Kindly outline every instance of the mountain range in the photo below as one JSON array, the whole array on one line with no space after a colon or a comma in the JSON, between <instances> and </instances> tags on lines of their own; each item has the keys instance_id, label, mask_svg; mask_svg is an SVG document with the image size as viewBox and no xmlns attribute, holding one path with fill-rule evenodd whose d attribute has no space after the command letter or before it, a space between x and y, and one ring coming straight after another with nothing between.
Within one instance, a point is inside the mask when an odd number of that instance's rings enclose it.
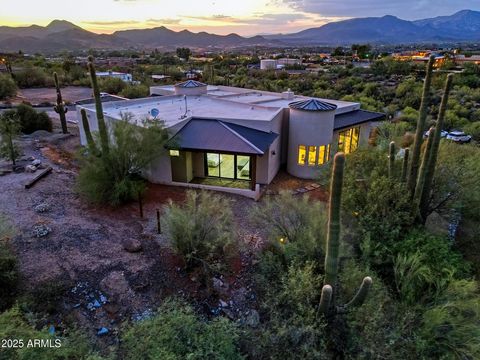
<instances>
[{"instance_id":1,"label":"mountain range","mask_svg":"<svg viewBox=\"0 0 480 360\"><path fill-rule=\"evenodd\" d=\"M65 20L54 20L45 27L34 25L23 27L0 26L0 51L4 52L21 50L25 52L55 52L63 50L83 50L92 48L105 49L120 49L133 48L140 49L188 47L205 49L212 48L233 48L255 46L279 46L325 45L330 46L357 43L396 44L436 42L435 43L480 41L480 12L471 10L463 10L451 15L413 21L403 20L391 15L380 17L358 18L328 23L322 26L308 29L292 34L284 34L243 37L237 34L219 35L204 32L194 33L187 30L176 32L164 27L118 31L112 34L95 34Z\"/></svg>"}]
</instances>

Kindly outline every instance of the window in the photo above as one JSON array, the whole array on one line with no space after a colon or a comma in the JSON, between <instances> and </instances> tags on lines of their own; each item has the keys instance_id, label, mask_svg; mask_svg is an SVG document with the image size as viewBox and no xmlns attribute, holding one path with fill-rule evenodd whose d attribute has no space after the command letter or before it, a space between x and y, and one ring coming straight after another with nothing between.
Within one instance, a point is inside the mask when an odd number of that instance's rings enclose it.
<instances>
[{"instance_id":1,"label":"window","mask_svg":"<svg viewBox=\"0 0 480 360\"><path fill-rule=\"evenodd\" d=\"M170 150L169 152L170 156L175 157L181 156L180 155L180 154L179 150Z\"/></svg>"},{"instance_id":2,"label":"window","mask_svg":"<svg viewBox=\"0 0 480 360\"><path fill-rule=\"evenodd\" d=\"M308 166L315 166L316 164L316 146L309 146L308 149L309 149L308 154Z\"/></svg>"},{"instance_id":3,"label":"window","mask_svg":"<svg viewBox=\"0 0 480 360\"><path fill-rule=\"evenodd\" d=\"M211 177L216 177L232 179L251 180L251 157L247 155L221 154L216 153L205 153L206 176Z\"/></svg>"},{"instance_id":4,"label":"window","mask_svg":"<svg viewBox=\"0 0 480 360\"><path fill-rule=\"evenodd\" d=\"M326 163L330 160L330 144L325 145L319 146L319 150L318 165L322 165Z\"/></svg>"},{"instance_id":5,"label":"window","mask_svg":"<svg viewBox=\"0 0 480 360\"><path fill-rule=\"evenodd\" d=\"M360 129L360 127L355 127L339 132L338 147L338 152L343 152L347 154L354 152L358 148Z\"/></svg>"},{"instance_id":6,"label":"window","mask_svg":"<svg viewBox=\"0 0 480 360\"><path fill-rule=\"evenodd\" d=\"M298 164L301 165L305 165L306 155L306 147L305 145L301 145L299 146L298 155Z\"/></svg>"}]
</instances>

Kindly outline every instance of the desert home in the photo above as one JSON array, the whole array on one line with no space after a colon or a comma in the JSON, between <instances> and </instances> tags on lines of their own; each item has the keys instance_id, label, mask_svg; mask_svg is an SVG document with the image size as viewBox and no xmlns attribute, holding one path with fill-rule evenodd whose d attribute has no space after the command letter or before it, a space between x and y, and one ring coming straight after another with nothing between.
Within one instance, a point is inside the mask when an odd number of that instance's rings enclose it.
<instances>
[{"instance_id":1,"label":"desert home","mask_svg":"<svg viewBox=\"0 0 480 360\"><path fill-rule=\"evenodd\" d=\"M337 151L342 151L348 154L367 143L372 129L384 118L384 114L361 110L359 103L313 98L296 95L290 90L278 93L223 86L213 86L191 80L174 85L156 86L150 87L151 97L142 99L119 101L103 104L104 115L108 124L121 119L123 114L129 113L134 120L162 121L171 134L165 154L145 170L145 178L155 183L204 188L237 193L258 199L262 185L270 184L282 166L293 176L306 179L315 179L323 165L327 163ZM86 110L92 131L98 130L94 104L77 106L77 111ZM82 145L87 144L81 121L79 124Z\"/></svg>"}]
</instances>

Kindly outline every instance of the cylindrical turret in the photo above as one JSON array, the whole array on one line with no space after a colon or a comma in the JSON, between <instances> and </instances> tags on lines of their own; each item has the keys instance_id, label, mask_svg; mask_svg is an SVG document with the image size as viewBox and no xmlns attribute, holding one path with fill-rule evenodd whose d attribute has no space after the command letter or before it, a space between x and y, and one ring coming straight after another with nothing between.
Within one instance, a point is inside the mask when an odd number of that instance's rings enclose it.
<instances>
[{"instance_id":1,"label":"cylindrical turret","mask_svg":"<svg viewBox=\"0 0 480 360\"><path fill-rule=\"evenodd\" d=\"M334 122L336 105L320 101L316 99L309 99L290 103L288 155L287 170L290 174L300 178L313 179L317 177L319 166L329 160L330 145L333 137Z\"/></svg>"},{"instance_id":2,"label":"cylindrical turret","mask_svg":"<svg viewBox=\"0 0 480 360\"><path fill-rule=\"evenodd\" d=\"M207 94L207 84L203 83L193 80L187 80L187 81L174 85L175 93L175 95L179 95L196 96L203 95Z\"/></svg>"}]
</instances>

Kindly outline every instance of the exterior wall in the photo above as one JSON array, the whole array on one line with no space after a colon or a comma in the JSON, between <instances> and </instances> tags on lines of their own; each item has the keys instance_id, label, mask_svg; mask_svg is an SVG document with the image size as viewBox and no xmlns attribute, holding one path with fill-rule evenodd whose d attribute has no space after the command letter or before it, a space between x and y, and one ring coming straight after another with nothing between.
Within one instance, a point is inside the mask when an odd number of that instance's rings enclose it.
<instances>
[{"instance_id":1,"label":"exterior wall","mask_svg":"<svg viewBox=\"0 0 480 360\"><path fill-rule=\"evenodd\" d=\"M192 156L191 152L180 151L180 156L170 156L171 167L172 177L172 181L181 182L190 182L193 178Z\"/></svg>"},{"instance_id":2,"label":"exterior wall","mask_svg":"<svg viewBox=\"0 0 480 360\"><path fill-rule=\"evenodd\" d=\"M312 179L318 177L319 166L308 166L308 146L316 146L327 145L332 142L334 122L335 111L306 111L290 109L289 132L287 170L291 175L301 178ZM305 165L298 165L298 149L301 144L307 146L307 157Z\"/></svg>"},{"instance_id":3,"label":"exterior wall","mask_svg":"<svg viewBox=\"0 0 480 360\"><path fill-rule=\"evenodd\" d=\"M277 65L277 61L273 59L262 59L260 62L260 68L261 70L276 69Z\"/></svg>"},{"instance_id":4,"label":"exterior wall","mask_svg":"<svg viewBox=\"0 0 480 360\"><path fill-rule=\"evenodd\" d=\"M205 153L203 152L196 152L192 153L192 174L194 179L196 177L201 178L205 177L205 161L204 156L205 158Z\"/></svg>"},{"instance_id":5,"label":"exterior wall","mask_svg":"<svg viewBox=\"0 0 480 360\"><path fill-rule=\"evenodd\" d=\"M149 181L153 183L162 183L167 184L172 182L172 170L170 157L168 152L166 150L159 158L153 161L148 169L145 169L142 175Z\"/></svg>"},{"instance_id":6,"label":"exterior wall","mask_svg":"<svg viewBox=\"0 0 480 360\"><path fill-rule=\"evenodd\" d=\"M193 87L194 88L177 87L177 85L174 89L175 93L175 95L181 95L194 96L203 95L207 94L207 86Z\"/></svg>"}]
</instances>

